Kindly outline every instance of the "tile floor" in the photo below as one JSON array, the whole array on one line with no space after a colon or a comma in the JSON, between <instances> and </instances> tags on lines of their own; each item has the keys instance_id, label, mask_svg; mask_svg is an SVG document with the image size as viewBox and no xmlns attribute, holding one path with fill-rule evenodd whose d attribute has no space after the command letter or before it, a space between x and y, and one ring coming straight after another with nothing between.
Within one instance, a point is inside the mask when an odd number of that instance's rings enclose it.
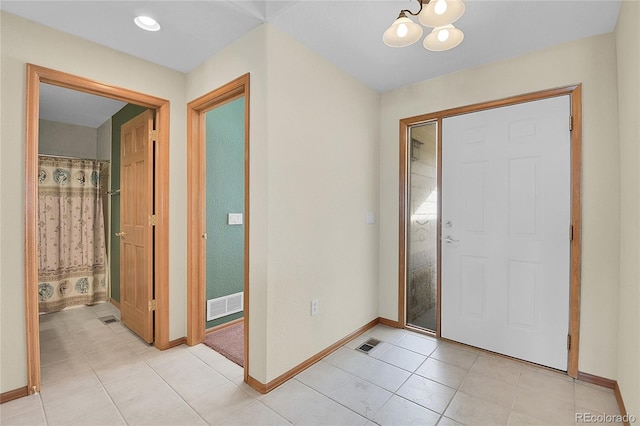
<instances>
[{"instance_id":1,"label":"tile floor","mask_svg":"<svg viewBox=\"0 0 640 426\"><path fill-rule=\"evenodd\" d=\"M119 323L104 325L98 317L119 314L109 303L50 314L41 318L42 393L2 404L0 421L2 425L257 425L459 425L575 425L576 413L619 414L612 390L572 380L564 375L498 357L403 330L377 326L266 395L261 395L243 383L243 372L241 368L204 345L178 347L162 352L142 342ZM354 350L370 336L383 341L367 355Z\"/></svg>"}]
</instances>

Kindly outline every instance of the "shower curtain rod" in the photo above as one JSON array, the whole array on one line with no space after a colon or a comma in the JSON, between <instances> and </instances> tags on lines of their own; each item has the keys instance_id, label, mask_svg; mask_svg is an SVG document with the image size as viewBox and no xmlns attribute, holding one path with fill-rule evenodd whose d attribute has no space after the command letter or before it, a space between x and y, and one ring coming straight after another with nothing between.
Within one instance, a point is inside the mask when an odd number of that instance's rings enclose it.
<instances>
[{"instance_id":1,"label":"shower curtain rod","mask_svg":"<svg viewBox=\"0 0 640 426\"><path fill-rule=\"evenodd\" d=\"M48 154L38 154L38 157L47 157L63 159L79 160L94 161L99 161L110 162L110 160L104 160L88 158L73 157L67 156Z\"/></svg>"}]
</instances>

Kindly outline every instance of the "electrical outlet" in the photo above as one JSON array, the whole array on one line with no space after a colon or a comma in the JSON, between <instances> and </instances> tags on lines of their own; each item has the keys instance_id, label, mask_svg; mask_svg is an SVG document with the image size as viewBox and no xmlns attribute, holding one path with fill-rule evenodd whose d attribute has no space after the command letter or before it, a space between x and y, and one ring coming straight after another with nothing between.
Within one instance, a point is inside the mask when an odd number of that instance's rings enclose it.
<instances>
[{"instance_id":1,"label":"electrical outlet","mask_svg":"<svg viewBox=\"0 0 640 426\"><path fill-rule=\"evenodd\" d=\"M319 304L317 299L313 299L311 302L311 315L313 316L317 314L319 309Z\"/></svg>"}]
</instances>

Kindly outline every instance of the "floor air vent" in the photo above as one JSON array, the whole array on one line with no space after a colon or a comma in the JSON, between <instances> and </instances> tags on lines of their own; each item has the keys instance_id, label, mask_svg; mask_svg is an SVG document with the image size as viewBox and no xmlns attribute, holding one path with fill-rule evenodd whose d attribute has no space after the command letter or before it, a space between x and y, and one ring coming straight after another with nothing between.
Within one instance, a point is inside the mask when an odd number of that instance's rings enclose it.
<instances>
[{"instance_id":1,"label":"floor air vent","mask_svg":"<svg viewBox=\"0 0 640 426\"><path fill-rule=\"evenodd\" d=\"M100 317L99 320L105 324L109 324L111 323L118 322L118 320L112 315L108 315L110 316Z\"/></svg>"},{"instance_id":2,"label":"floor air vent","mask_svg":"<svg viewBox=\"0 0 640 426\"><path fill-rule=\"evenodd\" d=\"M360 351L368 354L374 347L380 343L380 341L372 338L368 340L356 349Z\"/></svg>"}]
</instances>

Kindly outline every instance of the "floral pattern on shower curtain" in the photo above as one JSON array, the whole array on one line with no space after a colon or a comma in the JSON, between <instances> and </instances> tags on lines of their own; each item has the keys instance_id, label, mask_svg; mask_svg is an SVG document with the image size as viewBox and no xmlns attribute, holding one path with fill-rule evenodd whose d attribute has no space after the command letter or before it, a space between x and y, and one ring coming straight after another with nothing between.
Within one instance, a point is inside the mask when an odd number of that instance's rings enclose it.
<instances>
[{"instance_id":1,"label":"floral pattern on shower curtain","mask_svg":"<svg viewBox=\"0 0 640 426\"><path fill-rule=\"evenodd\" d=\"M105 162L94 160L86 160L39 156L38 224L39 273L38 278L39 309L40 313L58 311L69 306L85 304L91 305L97 302L107 300L106 281L106 256L102 198L100 191L100 167Z\"/></svg>"}]
</instances>

